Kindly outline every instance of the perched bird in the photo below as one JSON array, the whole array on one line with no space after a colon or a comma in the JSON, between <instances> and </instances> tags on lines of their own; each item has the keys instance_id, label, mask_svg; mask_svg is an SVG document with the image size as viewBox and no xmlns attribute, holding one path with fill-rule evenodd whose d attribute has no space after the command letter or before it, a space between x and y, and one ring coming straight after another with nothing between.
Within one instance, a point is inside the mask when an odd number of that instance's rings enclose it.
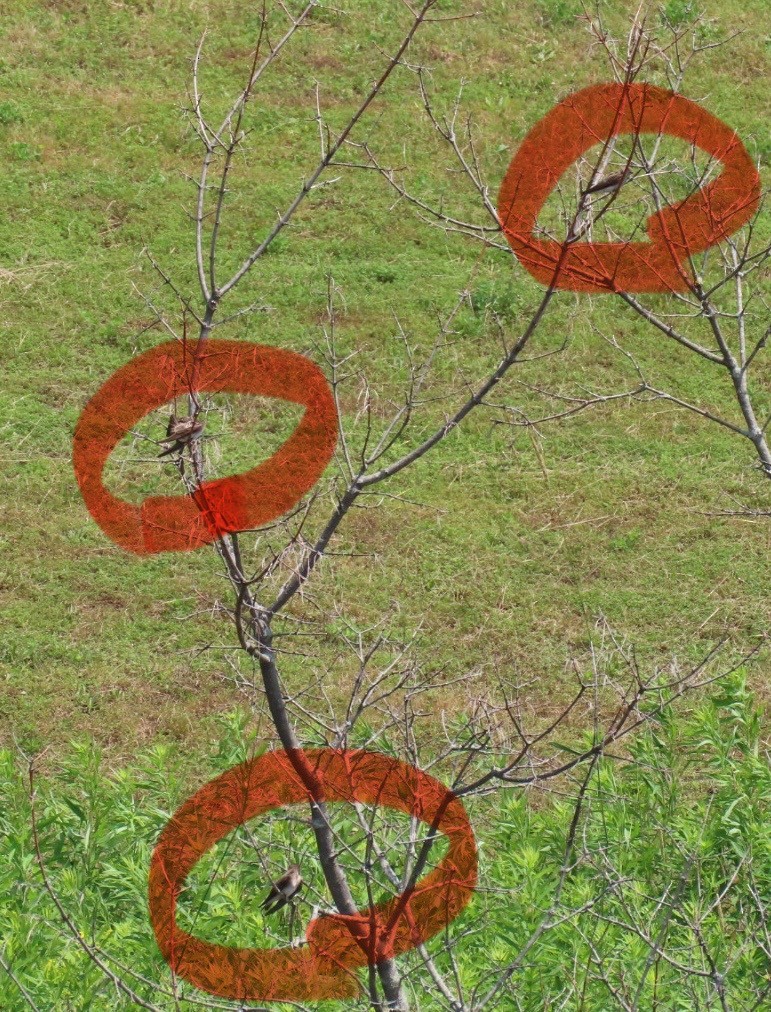
<instances>
[{"instance_id":1,"label":"perched bird","mask_svg":"<svg viewBox=\"0 0 771 1012\"><path fill-rule=\"evenodd\" d=\"M600 180L588 187L584 190L585 195L592 195L599 196L611 193L620 188L627 180L630 174L630 166L627 167Z\"/></svg>"},{"instance_id":2,"label":"perched bird","mask_svg":"<svg viewBox=\"0 0 771 1012\"><path fill-rule=\"evenodd\" d=\"M261 908L268 914L272 914L288 903L299 891L303 883L302 877L299 866L295 864L290 866L282 876L273 883L271 891L261 904Z\"/></svg>"},{"instance_id":3,"label":"perched bird","mask_svg":"<svg viewBox=\"0 0 771 1012\"><path fill-rule=\"evenodd\" d=\"M161 443L173 443L159 454L159 458L181 450L193 439L197 437L203 429L204 423L189 416L179 418L172 413L169 420L166 437Z\"/></svg>"}]
</instances>

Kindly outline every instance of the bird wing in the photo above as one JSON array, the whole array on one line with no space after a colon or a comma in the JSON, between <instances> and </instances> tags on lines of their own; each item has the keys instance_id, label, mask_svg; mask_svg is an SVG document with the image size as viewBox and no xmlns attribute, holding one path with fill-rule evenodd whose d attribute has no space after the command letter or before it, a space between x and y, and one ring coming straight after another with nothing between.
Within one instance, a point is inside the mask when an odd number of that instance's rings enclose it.
<instances>
[{"instance_id":1,"label":"bird wing","mask_svg":"<svg viewBox=\"0 0 771 1012\"><path fill-rule=\"evenodd\" d=\"M180 448L189 439L203 430L203 423L191 418L186 418L170 421L167 431L167 436L159 442L164 443L176 442L176 448Z\"/></svg>"},{"instance_id":2,"label":"bird wing","mask_svg":"<svg viewBox=\"0 0 771 1012\"><path fill-rule=\"evenodd\" d=\"M271 893L268 897L286 896L290 895L292 891L292 883L290 874L286 873L272 883Z\"/></svg>"},{"instance_id":3,"label":"bird wing","mask_svg":"<svg viewBox=\"0 0 771 1012\"><path fill-rule=\"evenodd\" d=\"M602 190L618 187L624 184L627 180L628 173L622 170L598 181L591 186L587 188L586 193L590 193Z\"/></svg>"},{"instance_id":4,"label":"bird wing","mask_svg":"<svg viewBox=\"0 0 771 1012\"><path fill-rule=\"evenodd\" d=\"M285 891L274 887L262 903L261 906L267 915L272 914L281 909L289 902L289 897Z\"/></svg>"},{"instance_id":5,"label":"bird wing","mask_svg":"<svg viewBox=\"0 0 771 1012\"><path fill-rule=\"evenodd\" d=\"M170 434L171 436L179 438L188 435L192 430L195 424L191 418L184 418L178 420L174 425Z\"/></svg>"},{"instance_id":6,"label":"bird wing","mask_svg":"<svg viewBox=\"0 0 771 1012\"><path fill-rule=\"evenodd\" d=\"M300 890L302 883L302 878L299 873L299 869L292 867L273 883L270 893L263 901L261 906L269 914L281 909Z\"/></svg>"}]
</instances>

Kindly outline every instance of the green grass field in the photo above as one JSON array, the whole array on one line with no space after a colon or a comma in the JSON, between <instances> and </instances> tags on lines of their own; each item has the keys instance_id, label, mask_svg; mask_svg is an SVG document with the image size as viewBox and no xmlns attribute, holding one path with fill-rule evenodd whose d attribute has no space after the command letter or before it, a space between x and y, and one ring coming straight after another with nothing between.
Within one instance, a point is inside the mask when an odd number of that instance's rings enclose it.
<instances>
[{"instance_id":1,"label":"green grass field","mask_svg":"<svg viewBox=\"0 0 771 1012\"><path fill-rule=\"evenodd\" d=\"M195 289L191 211L198 151L182 115L195 45L207 25L202 88L217 110L242 82L255 22L237 4L99 3L16 4L4 23L0 133L4 147L0 265L7 352L1 404L6 498L2 571L2 737L33 749L89 733L117 758L158 737L189 745L208 735L209 717L236 702L217 653L198 650L205 642L229 642L227 627L206 612L222 585L213 551L138 559L119 551L103 536L83 507L70 464L72 430L85 401L117 366L164 338L136 289L174 309L141 249L146 246L186 293ZM539 456L526 431L497 426L481 411L387 490L419 505L385 499L380 510L350 517L336 546L376 556L325 562L313 585L321 608L334 607L365 624L395 601L405 630L422 623L424 652L455 670L519 668L536 678L535 691L547 706L570 652L585 649L600 611L651 660L681 654L696 657L727 633L745 647L767 630L767 522L710 516L737 500L763 506L769 495L746 442L666 403L651 407L621 401L545 428ZM344 296L338 327L341 346L358 350L382 399L397 394L403 357L393 313L418 349L431 347L439 315L468 287L479 308L493 302L513 331L537 301L540 289L509 257L423 225L373 173L351 172L310 200L237 292L233 308L258 301L267 308L220 333L310 352L321 338L328 272ZM341 123L367 85L402 27L380 3L353 4L349 18L326 12L283 53L249 110L254 133L234 176L223 244L225 265L237 264L294 190L317 154L312 82L318 79L330 124ZM460 78L466 78L465 104L479 126L481 156L493 188L523 132L561 96L608 74L568 3L486 4L481 18L426 26L413 55L430 65L439 100L450 101ZM627 367L589 327L624 338L658 383L736 416L729 389L707 366L662 339L613 298L560 293L532 347L534 354L571 338L565 354L517 369L506 379L499 399L531 404L518 382L611 390L632 385ZM728 48L703 53L687 92L734 127L765 167L771 155L767 139L769 46L759 2L707 10L723 30L743 30ZM459 194L458 207L473 206L419 113L413 76L397 71L360 130L384 159L406 160L411 182L425 194ZM479 312L463 307L454 343L440 362L438 379L483 376L499 351ZM260 434L249 427L233 444L237 462L258 460ZM769 660L763 652L752 676L763 692ZM416 420L415 439L439 416L429 408ZM302 665L286 658L284 677L302 680Z\"/></svg>"},{"instance_id":2,"label":"green grass field","mask_svg":"<svg viewBox=\"0 0 771 1012\"><path fill-rule=\"evenodd\" d=\"M244 82L257 25L256 7L226 0L11 0L0 22L0 204L0 310L6 351L0 393L4 513L0 575L0 742L12 758L50 746L42 768L61 784L73 781L71 742L100 753L103 772L117 775L140 754L159 749L185 786L226 765L211 758L244 699L224 655L236 636L215 601L232 602L214 550L136 558L114 546L89 517L70 466L73 428L87 399L130 357L167 339L142 294L180 320L172 296L142 252L146 248L186 295L196 291L192 210L200 153L184 115L193 53L205 28L201 92L217 119ZM540 436L493 423L502 416L479 410L429 454L350 514L294 615L315 620L313 645L281 655L281 673L290 688L304 685L309 671L330 670L330 692L343 691L355 665L339 643L347 622L366 629L386 615L395 637L420 629L416 652L429 673L513 673L532 680L528 703L539 721L558 710L572 689L572 657L587 665L600 616L633 645L645 669L696 661L728 636L727 657L746 653L768 635L769 519L714 515L739 504L771 510L771 491L746 440L670 404L622 400L540 428ZM399 399L405 368L400 326L419 356L433 347L439 319L468 291L433 377L435 400L422 407L399 449L418 443L461 400L464 381L479 382L496 364L500 350L488 310L496 310L514 336L540 300L541 289L509 255L428 226L373 173L342 168L338 182L313 194L237 290L225 314L256 302L262 308L216 333L320 356L329 276L337 287L338 345L367 367L378 419ZM397 0L354 0L318 11L263 79L246 113L251 133L234 169L221 246L223 273L240 264L293 196L318 156L315 85L332 132L345 123L404 31L408 12ZM478 18L426 25L409 60L427 65L438 105L449 108L462 78L465 109L476 123L479 153L493 196L516 146L529 128L564 96L610 74L570 0L477 0ZM514 368L492 399L548 414L548 403L522 386L610 391L634 386L635 374L602 338L615 337L631 350L656 384L739 420L726 379L655 332L615 298L560 292L528 351L532 357L568 342L564 352ZM701 5L715 32L740 32L727 47L706 50L685 79L684 91L738 131L768 184L771 179L771 38L766 0L718 0ZM424 118L414 76L399 68L356 130L388 165L408 165L407 180L426 199L446 198L461 217L481 212ZM291 410L263 408L215 415L223 436L214 472L242 470L273 451L295 424ZM152 468L133 468L128 441L109 468L108 484L135 501L170 480ZM748 682L762 705L771 698L770 652L764 644L748 667ZM69 981L46 1008L111 1008L110 1004L78 1004ZM636 3L602 4L609 22L621 32ZM693 16L695 4L668 0L664 12L678 24ZM434 698L435 709L457 716L466 701L449 693ZM358 387L353 383L342 406L354 433ZM758 380L758 407L771 413L768 385ZM750 318L759 335L769 316L761 304ZM261 540L254 567L279 541ZM441 0L441 14L460 11L457 0ZM269 732L263 720L250 724L252 735ZM771 232L767 212L758 238Z\"/></svg>"}]
</instances>

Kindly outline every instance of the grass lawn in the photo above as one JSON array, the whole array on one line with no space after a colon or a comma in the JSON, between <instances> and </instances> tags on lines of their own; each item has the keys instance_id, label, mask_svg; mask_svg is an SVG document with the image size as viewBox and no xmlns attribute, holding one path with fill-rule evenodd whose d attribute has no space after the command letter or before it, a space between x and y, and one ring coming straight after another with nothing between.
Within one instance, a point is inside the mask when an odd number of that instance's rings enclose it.
<instances>
[{"instance_id":1,"label":"grass lawn","mask_svg":"<svg viewBox=\"0 0 771 1012\"><path fill-rule=\"evenodd\" d=\"M202 74L203 102L219 113L244 80L257 22L248 5L217 0L15 2L2 22L0 138L6 168L0 179L0 297L6 349L0 404L5 499L0 572L0 741L32 750L92 735L116 765L142 745L164 739L191 754L214 734L213 717L242 701L219 646L233 643L233 630L212 603L228 594L214 550L139 558L117 549L93 523L78 492L70 461L73 428L86 399L129 357L166 339L141 294L174 313L173 299L142 252L146 247L186 294L196 291L192 212L199 151L182 113L195 45L207 27ZM316 573L308 601L293 604L293 614L321 620L312 650L281 658L288 685L301 685L310 665L331 667L342 685L351 667L335 636L346 621L367 627L389 612L391 627L407 634L421 625L418 653L426 665L448 671L517 672L532 679L533 712L548 713L567 691L570 657L585 658L600 613L631 642L648 665L698 658L726 635L738 652L768 632L767 560L771 537L769 522L712 515L737 501L763 507L771 493L745 440L668 404L645 405L623 400L540 429L542 437L493 423L500 415L478 411L437 448L383 489L403 499L375 497L349 517L333 547L336 553ZM495 307L512 335L540 299L540 287L508 255L426 226L374 173L340 169L340 182L313 195L236 292L229 312L255 301L263 308L217 333L319 355L329 273L338 289L338 342L365 362L382 418L405 376L401 326L418 355L426 353L460 292L470 292L438 361L433 390L443 398L425 405L398 450L414 444L459 400L463 379L484 378L500 351L484 307ZM405 10L396 3L355 0L342 13L322 8L265 77L247 111L251 135L234 172L222 243L223 272L239 263L291 198L316 158L315 81L332 131L345 121L403 31ZM430 67L437 102L447 105L465 77L464 105L477 124L479 153L493 193L523 133L567 93L609 76L570 0L479 1L480 18L427 25L410 58ZM557 295L531 347L532 356L568 342L565 352L512 369L495 398L537 412L544 403L520 384L613 391L634 384L628 365L601 337L614 335L633 351L657 383L736 418L736 409L724 379L649 328L613 296ZM721 30L741 30L729 47L705 51L686 81L684 92L737 129L769 180L770 48L764 0L722 0L705 8ZM480 213L424 119L413 75L399 70L356 132L389 164L408 164L410 185L425 196L451 198L460 215ZM221 473L238 470L272 451L293 419L264 407L245 422L224 416ZM150 468L136 484L126 462L110 465L109 482L140 498L163 480ZM769 693L769 653L761 650L749 676L762 697ZM621 26L633 4L607 5L610 22ZM352 384L343 407L353 426L358 388ZM690 5L669 0L668 16L687 20ZM270 533L259 543L256 560L273 545Z\"/></svg>"}]
</instances>

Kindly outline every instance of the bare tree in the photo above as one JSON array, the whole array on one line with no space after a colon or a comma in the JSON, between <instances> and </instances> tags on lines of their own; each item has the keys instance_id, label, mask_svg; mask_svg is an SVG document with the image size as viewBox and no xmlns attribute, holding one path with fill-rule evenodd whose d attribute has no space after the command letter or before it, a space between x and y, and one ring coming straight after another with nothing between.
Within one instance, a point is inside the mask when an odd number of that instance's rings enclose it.
<instances>
[{"instance_id":1,"label":"bare tree","mask_svg":"<svg viewBox=\"0 0 771 1012\"><path fill-rule=\"evenodd\" d=\"M491 959L470 988L458 968L463 946L485 931L486 919L455 932L452 925L399 960L383 958L367 972L360 1007L408 1010L429 993L433 1007L465 1012L527 1006L515 984L535 946L565 923L576 923L591 953L584 978L567 983L560 1008L575 1007L588 978L604 982L612 1008L640 1009L647 977L663 961L681 973L683 992L703 996L702 981L710 987L707 1007L726 1007L725 972L702 932L703 919L727 897L746 864L741 860L719 891L687 914L695 949L686 956L667 947L667 930L699 857L683 852L682 877L655 899L656 919L647 925L614 853L594 851L584 833L599 769L606 763L627 763L634 733L722 675L716 649L688 669L642 671L633 650L600 620L600 650L575 665L576 691L551 719L537 722L527 713L527 684L502 678L492 685L475 671L451 678L422 660L415 638L394 634L386 617L369 629L341 619L340 648L352 673L343 706L329 688L334 672L316 668L303 688L290 693L281 677L282 655L303 650L318 630L305 613L313 576L354 508L377 508L398 474L426 456L479 407L494 407L512 424L532 427L623 396L672 400L750 439L764 473L771 477L771 457L749 379L770 332L749 332L759 294L748 287L770 252L754 248L754 225L684 262L684 291L671 290L677 312L651 307L626 290L614 295L674 343L727 372L743 421L737 424L654 386L628 351L637 384L623 393L545 391L559 406L540 419L491 400L501 380L518 369L564 280L569 249L607 229L608 241L632 242L618 231L647 198L642 220L672 205L667 179L693 194L716 167L699 163L695 147L687 167L665 158L665 133L646 138L641 131L623 143L607 138L578 164L574 188L561 184L542 235L560 246L554 270L532 313L514 333L493 313L488 328L501 345L498 363L488 374L446 393L431 385L433 368L469 295L464 290L438 323L430 352L419 356L402 330L408 384L385 419L365 370L338 350L336 331L339 293L330 277L321 350L340 419L333 510L324 512L325 496L314 496L269 530L259 532L251 559L236 531L214 542L232 593L222 608L232 620L239 647L227 656L235 684L257 710L266 706L277 737L312 799L309 820L296 823L312 830L316 855L298 854L298 841L282 842L285 864L319 860L327 891L311 886L306 897L315 912L333 910L352 917L361 910L352 881L361 885L370 908L382 893L395 900L413 892L423 873L437 864L442 835L413 816L404 824L376 805L357 804L344 818L321 797L307 747L388 749L406 762L435 776L470 808L503 795L506 789L542 788L567 797L572 814L550 903L530 936L503 960ZM246 84L218 125L211 122L200 83L204 39L194 57L189 113L202 149L194 216L198 294L190 299L153 258L161 282L177 296L181 327L148 297L158 322L198 360L216 328L260 307L256 303L222 318L220 309L291 220L309 193L331 183L326 170L376 171L398 196L439 227L499 249L509 249L481 164L470 120L461 127L461 94L448 116L434 106L427 70L408 61L409 46L424 23L441 18L436 0L406 8L403 38L343 129L334 134L327 127L317 91L318 158L291 201L230 277L222 276L221 231L237 152L248 138L248 104L256 99L261 80L295 36L312 22L316 1L294 15L280 3L288 20L277 42L271 39L276 14L265 6ZM414 74L428 123L448 149L478 202L482 223L471 222L415 194L355 131L397 67ZM596 12L586 18L620 85L631 87L642 74L661 73L675 92L700 44L677 29L661 42L641 13L635 17L625 47L613 41ZM180 479L193 495L207 480L207 442L199 437L209 403L191 382L186 436L172 447ZM611 925L639 938L651 954L644 971L634 982L612 968L591 924ZM270 881L282 870L261 861L269 827L245 824L232 844L243 860L257 858ZM152 1009L125 981L132 972L80 938L90 958L136 1003ZM589 865L602 877L603 888L582 903L567 895L567 884ZM436 726L431 700L444 693L463 694L463 718ZM439 404L443 420L417 437L416 417ZM158 995L175 1003L197 1003L177 979ZM78 938L77 926L44 879L68 931ZM765 901L755 889L757 923L765 924ZM357 409L348 419L342 403L355 389ZM692 336L695 325L705 325L711 345ZM630 186L635 194L625 220L622 207ZM479 891L493 895L497 886L484 877ZM766 927L758 943L769 952Z\"/></svg>"}]
</instances>

